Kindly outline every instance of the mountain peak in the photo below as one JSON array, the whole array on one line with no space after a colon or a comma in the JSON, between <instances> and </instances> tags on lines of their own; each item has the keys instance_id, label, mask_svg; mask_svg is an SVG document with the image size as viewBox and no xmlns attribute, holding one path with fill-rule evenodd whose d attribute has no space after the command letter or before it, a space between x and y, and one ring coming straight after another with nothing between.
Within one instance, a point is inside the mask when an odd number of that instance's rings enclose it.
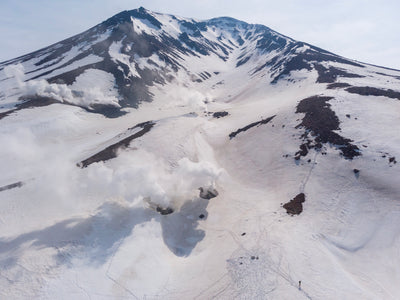
<instances>
[{"instance_id":1,"label":"mountain peak","mask_svg":"<svg viewBox=\"0 0 400 300\"><path fill-rule=\"evenodd\" d=\"M131 10L126 10L119 13L113 16L102 23L103 24L107 26L114 26L128 22L131 22L131 18L146 20L158 28L161 29L161 23L153 16L151 12L143 7L139 7L139 8Z\"/></svg>"},{"instance_id":2,"label":"mountain peak","mask_svg":"<svg viewBox=\"0 0 400 300\"><path fill-rule=\"evenodd\" d=\"M236 68L245 67L251 76L266 76L273 85L289 77L292 72L303 70L319 72L318 82L333 82L337 76L346 76L346 72L335 69L328 69L323 65L327 62L339 62L356 66L360 65L311 46L306 46L280 34L262 25L254 25L229 17L219 17L204 21L178 17L151 12L143 7L122 11L102 23L83 33L44 49L7 63L25 62L37 58L34 64L27 67L28 80L46 79L50 84L65 84L72 87L86 72L105 72L114 79L118 99L114 99L107 104L113 106L112 110L103 108L105 103L96 99L86 102L80 97L81 93L73 90L68 97L60 96L64 103L80 105L94 112L100 112L108 116L115 116L116 111L129 107L137 108L141 102L153 100L153 94L149 89L156 84L166 84L178 76L180 72L185 72L192 82L200 83L211 78L213 73L220 73L213 67L221 64L220 68L226 68L228 62ZM194 58L214 62L202 70L192 71L188 64Z\"/></svg>"}]
</instances>

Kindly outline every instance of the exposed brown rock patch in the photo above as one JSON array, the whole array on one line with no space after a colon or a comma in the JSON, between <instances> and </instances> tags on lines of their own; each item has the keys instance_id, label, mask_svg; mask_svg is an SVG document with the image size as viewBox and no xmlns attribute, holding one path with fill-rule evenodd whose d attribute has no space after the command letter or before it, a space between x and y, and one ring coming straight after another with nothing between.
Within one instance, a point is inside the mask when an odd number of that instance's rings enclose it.
<instances>
[{"instance_id":1,"label":"exposed brown rock patch","mask_svg":"<svg viewBox=\"0 0 400 300\"><path fill-rule=\"evenodd\" d=\"M299 194L287 203L286 202L283 206L286 210L288 214L292 215L296 215L300 214L303 210L303 205L301 204L305 202L305 194L303 193L301 193Z\"/></svg>"},{"instance_id":2,"label":"exposed brown rock patch","mask_svg":"<svg viewBox=\"0 0 400 300\"><path fill-rule=\"evenodd\" d=\"M328 102L334 97L313 96L308 98L301 100L297 106L296 113L306 113L301 123L296 126L296 128L304 128L305 132L302 136L304 143L300 146L300 150L296 154L296 159L298 159L302 156L307 156L308 150L313 148L320 149L322 148L322 144L329 143L337 148L346 159L352 159L356 156L361 155L359 148L355 145L351 144L352 140L343 137L334 131L341 129L339 126L340 123L338 118Z\"/></svg>"}]
</instances>

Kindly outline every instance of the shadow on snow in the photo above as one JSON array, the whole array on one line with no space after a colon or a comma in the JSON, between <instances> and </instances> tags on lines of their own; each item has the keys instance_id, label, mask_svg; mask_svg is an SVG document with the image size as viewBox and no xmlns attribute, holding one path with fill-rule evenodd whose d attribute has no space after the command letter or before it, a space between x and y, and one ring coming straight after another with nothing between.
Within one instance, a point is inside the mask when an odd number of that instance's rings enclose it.
<instances>
[{"instance_id":1,"label":"shadow on snow","mask_svg":"<svg viewBox=\"0 0 400 300\"><path fill-rule=\"evenodd\" d=\"M154 219L160 223L162 230L163 241L170 250L177 256L188 256L197 244L204 238L205 234L203 230L197 229L200 214L202 219L206 218L208 201L200 198L187 202L177 211L169 215L163 216L149 208L136 207L132 208L113 202L101 205L95 215L85 218L76 217L64 220L46 228L25 233L11 239L7 238L0 238L0 266L3 270L12 268L18 264L19 258L23 256L24 252L33 249L54 248L57 252L54 258L57 264L71 266L73 259L78 259L89 265L98 266L105 264L110 257L117 251L123 240L131 234L135 226L148 222Z\"/></svg>"}]
</instances>

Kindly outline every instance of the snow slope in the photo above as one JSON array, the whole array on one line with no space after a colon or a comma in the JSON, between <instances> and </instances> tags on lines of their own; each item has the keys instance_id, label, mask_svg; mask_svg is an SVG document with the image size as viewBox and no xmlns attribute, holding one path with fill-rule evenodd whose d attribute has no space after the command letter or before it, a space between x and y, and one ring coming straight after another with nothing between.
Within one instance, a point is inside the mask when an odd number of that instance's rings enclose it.
<instances>
[{"instance_id":1,"label":"snow slope","mask_svg":"<svg viewBox=\"0 0 400 300\"><path fill-rule=\"evenodd\" d=\"M202 21L155 13L142 8L119 14L84 33L23 57L1 63L0 130L0 229L0 296L5 299L366 299L399 299L400 230L399 167L395 158L400 157L399 118L400 72L348 60L307 44L295 41L260 25L252 25L226 17ZM305 196L300 214L288 214L283 206L302 192ZM213 193L211 200L200 193L199 188Z\"/></svg>"}]
</instances>

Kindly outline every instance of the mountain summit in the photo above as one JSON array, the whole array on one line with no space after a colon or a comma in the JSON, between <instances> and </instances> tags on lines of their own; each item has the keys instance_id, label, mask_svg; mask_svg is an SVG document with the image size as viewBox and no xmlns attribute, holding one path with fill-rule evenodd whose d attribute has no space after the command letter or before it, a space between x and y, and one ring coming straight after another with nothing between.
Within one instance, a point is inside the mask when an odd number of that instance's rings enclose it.
<instances>
[{"instance_id":1,"label":"mountain summit","mask_svg":"<svg viewBox=\"0 0 400 300\"><path fill-rule=\"evenodd\" d=\"M0 295L8 299L44 298L139 299L398 299L400 235L399 174L400 141L397 137L400 130L400 71L370 65L342 57L303 42L296 41L264 26L223 17L202 21L154 12L141 8L120 13L82 33L32 53L0 63L0 157L2 164L0 179L0 223L3 229L0 238Z\"/></svg>"},{"instance_id":2,"label":"mountain summit","mask_svg":"<svg viewBox=\"0 0 400 300\"><path fill-rule=\"evenodd\" d=\"M122 12L83 33L28 55L0 64L0 69L11 64L23 64L25 73L24 81L44 79L55 87L67 85L71 93L59 97L62 102L79 105L95 112L116 113L127 107L137 107L142 101L152 101L152 95L148 88L156 84L164 85L181 75L200 83L212 76L222 68L230 68L232 72L244 65L245 72L252 77L268 76L271 83L276 83L293 71L305 69L310 71L314 70L318 72L318 82L334 82L337 76L358 76L333 67L327 68L323 64L336 62L349 66L363 66L307 44L290 39L262 25L253 25L227 17L217 18L205 21L199 21L151 12L142 8ZM106 77L106 73L112 74L111 81L116 83L112 90L101 100L86 93L80 88L80 82L94 74ZM202 69L193 70L192 61L200 58L206 61Z\"/></svg>"}]
</instances>

